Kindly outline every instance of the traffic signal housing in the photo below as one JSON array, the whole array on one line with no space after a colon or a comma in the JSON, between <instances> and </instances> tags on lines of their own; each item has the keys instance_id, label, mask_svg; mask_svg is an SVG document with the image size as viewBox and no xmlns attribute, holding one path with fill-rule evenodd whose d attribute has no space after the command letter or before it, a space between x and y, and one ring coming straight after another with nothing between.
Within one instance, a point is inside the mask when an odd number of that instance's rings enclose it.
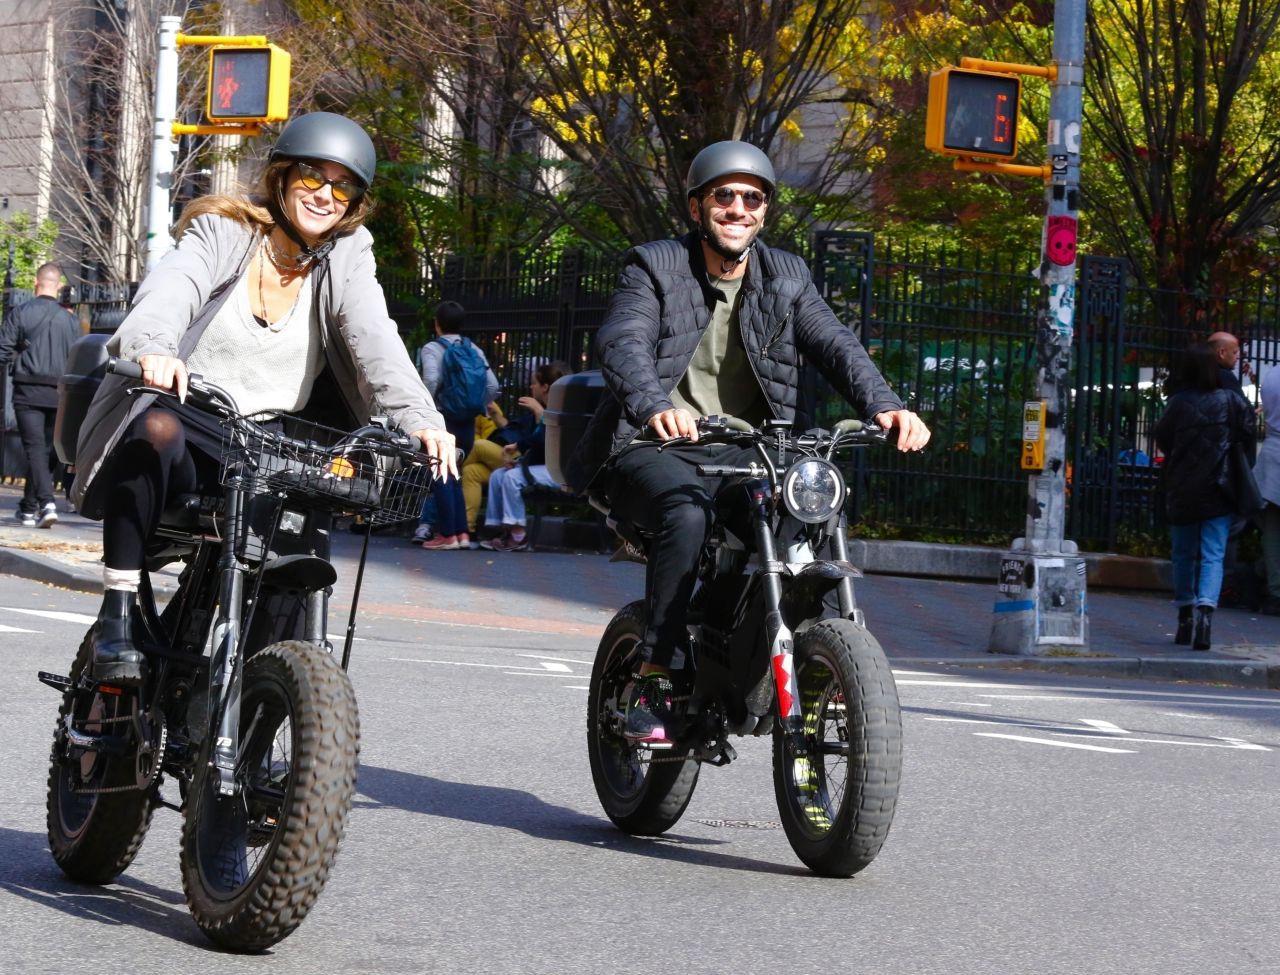
<instances>
[{"instance_id":1,"label":"traffic signal housing","mask_svg":"<svg viewBox=\"0 0 1280 975\"><path fill-rule=\"evenodd\" d=\"M925 136L925 148L940 154L959 157L1007 160L1016 157L1021 80L1017 75L948 66L930 75Z\"/></svg>"},{"instance_id":2,"label":"traffic signal housing","mask_svg":"<svg viewBox=\"0 0 1280 975\"><path fill-rule=\"evenodd\" d=\"M289 117L289 95L291 60L289 53L273 44L249 45L222 45L211 47L209 53L206 116L214 124L251 124L283 121Z\"/></svg>"}]
</instances>

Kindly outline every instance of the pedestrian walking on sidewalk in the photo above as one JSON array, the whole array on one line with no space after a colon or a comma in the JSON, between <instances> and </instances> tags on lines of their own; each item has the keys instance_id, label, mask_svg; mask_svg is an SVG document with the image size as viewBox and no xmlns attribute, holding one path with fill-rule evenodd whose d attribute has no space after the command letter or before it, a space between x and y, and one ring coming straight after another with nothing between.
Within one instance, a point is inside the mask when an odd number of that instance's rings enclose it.
<instances>
[{"instance_id":1,"label":"pedestrian walking on sidewalk","mask_svg":"<svg viewBox=\"0 0 1280 975\"><path fill-rule=\"evenodd\" d=\"M49 528L58 520L54 497L53 472L58 462L53 451L53 432L57 409L57 386L72 344L81 336L82 330L76 317L60 305L57 299L62 277L61 269L54 263L45 263L36 270L35 298L14 308L6 317L0 329L0 369L11 368L14 410L28 467L23 496L17 512L17 519L28 527Z\"/></svg>"},{"instance_id":2,"label":"pedestrian walking on sidewalk","mask_svg":"<svg viewBox=\"0 0 1280 975\"><path fill-rule=\"evenodd\" d=\"M1175 642L1201 651L1210 649L1212 616L1217 605L1223 580L1223 566L1230 529L1237 513L1238 486L1231 459L1232 450L1242 448L1251 465L1256 450L1252 407L1236 391L1222 387L1217 355L1211 343L1196 343L1185 353L1174 377L1174 393L1155 428L1156 442L1165 456L1161 479L1168 521L1171 527L1174 599L1179 612Z\"/></svg>"}]
</instances>

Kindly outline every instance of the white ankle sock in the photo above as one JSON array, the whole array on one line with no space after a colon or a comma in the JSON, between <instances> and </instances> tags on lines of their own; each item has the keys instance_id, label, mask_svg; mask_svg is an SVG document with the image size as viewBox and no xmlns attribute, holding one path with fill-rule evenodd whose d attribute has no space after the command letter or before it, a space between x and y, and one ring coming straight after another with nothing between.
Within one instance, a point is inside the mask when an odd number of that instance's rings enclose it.
<instances>
[{"instance_id":1,"label":"white ankle sock","mask_svg":"<svg viewBox=\"0 0 1280 975\"><path fill-rule=\"evenodd\" d=\"M103 574L104 590L112 589L133 592L137 592L140 584L141 570L114 569L104 566Z\"/></svg>"}]
</instances>

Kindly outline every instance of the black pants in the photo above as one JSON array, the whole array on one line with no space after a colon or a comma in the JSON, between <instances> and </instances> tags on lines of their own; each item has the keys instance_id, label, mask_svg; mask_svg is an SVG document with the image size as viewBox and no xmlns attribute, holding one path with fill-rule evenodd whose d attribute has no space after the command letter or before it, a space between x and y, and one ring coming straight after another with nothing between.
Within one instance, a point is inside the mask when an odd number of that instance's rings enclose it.
<instances>
[{"instance_id":1,"label":"black pants","mask_svg":"<svg viewBox=\"0 0 1280 975\"><path fill-rule=\"evenodd\" d=\"M15 416L28 467L23 497L19 505L20 510L30 513L38 513L46 504L54 502L52 471L57 462L52 452L53 432L57 408L40 407L14 404Z\"/></svg>"},{"instance_id":2,"label":"black pants","mask_svg":"<svg viewBox=\"0 0 1280 975\"><path fill-rule=\"evenodd\" d=\"M676 649L685 644L687 610L695 585L699 556L714 524L715 498L728 479L698 475L696 468L699 464L744 465L757 455L753 449L726 444L710 445L683 445L658 451L652 446L631 447L614 462L606 491L614 514L654 536L647 553L646 594L649 610L642 651L646 662L669 668Z\"/></svg>"}]
</instances>

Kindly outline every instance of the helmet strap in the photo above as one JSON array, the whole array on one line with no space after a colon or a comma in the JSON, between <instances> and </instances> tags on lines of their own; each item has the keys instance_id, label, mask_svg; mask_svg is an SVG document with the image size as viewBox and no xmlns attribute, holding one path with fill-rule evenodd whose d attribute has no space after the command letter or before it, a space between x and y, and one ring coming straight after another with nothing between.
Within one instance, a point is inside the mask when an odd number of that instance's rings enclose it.
<instances>
[{"instance_id":1,"label":"helmet strap","mask_svg":"<svg viewBox=\"0 0 1280 975\"><path fill-rule=\"evenodd\" d=\"M728 251L719 244L706 228L706 220L700 199L698 205L699 218L696 224L700 239L709 245L714 252L721 257L721 276L730 273L739 265L746 261L755 246L755 239L749 244L746 250L739 254Z\"/></svg>"}]
</instances>

